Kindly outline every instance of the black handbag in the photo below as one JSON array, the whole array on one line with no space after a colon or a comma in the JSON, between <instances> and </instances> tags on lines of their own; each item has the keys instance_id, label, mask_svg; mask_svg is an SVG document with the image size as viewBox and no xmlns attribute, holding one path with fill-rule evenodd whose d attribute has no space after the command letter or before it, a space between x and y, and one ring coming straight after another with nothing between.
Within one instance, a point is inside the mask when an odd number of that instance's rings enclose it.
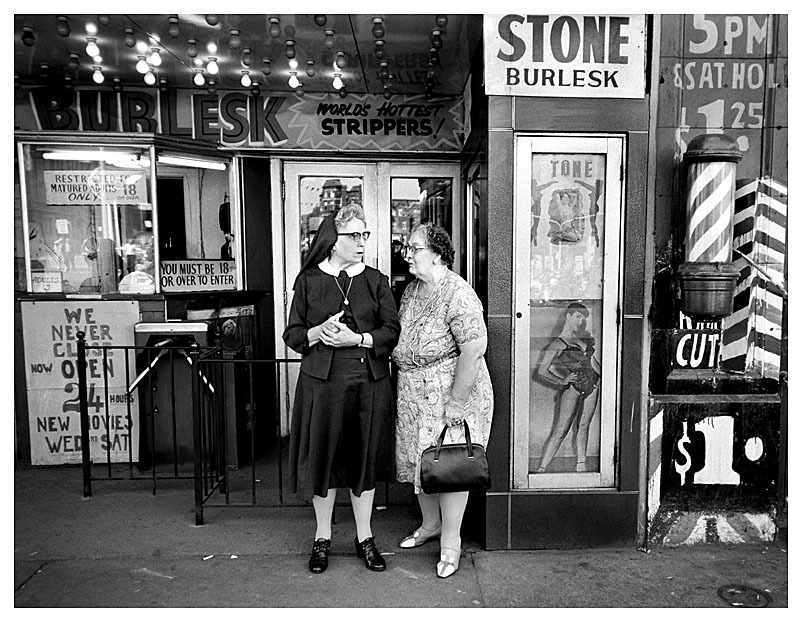
<instances>
[{"instance_id":1,"label":"black handbag","mask_svg":"<svg viewBox=\"0 0 803 623\"><path fill-rule=\"evenodd\" d=\"M422 490L427 494L462 491L479 491L489 489L491 484L490 473L484 448L479 444L472 444L468 423L463 419L466 443L443 444L448 427L444 426L436 445L422 451L420 481Z\"/></svg>"}]
</instances>

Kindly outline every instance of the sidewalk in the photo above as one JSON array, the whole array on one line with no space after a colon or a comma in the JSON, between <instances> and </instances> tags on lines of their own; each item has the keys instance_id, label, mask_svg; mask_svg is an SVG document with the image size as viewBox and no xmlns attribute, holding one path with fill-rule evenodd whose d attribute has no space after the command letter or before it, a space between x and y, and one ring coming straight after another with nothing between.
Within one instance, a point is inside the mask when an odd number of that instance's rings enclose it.
<instances>
[{"instance_id":1,"label":"sidewalk","mask_svg":"<svg viewBox=\"0 0 803 623\"><path fill-rule=\"evenodd\" d=\"M14 603L16 607L441 607L491 608L512 607L695 607L732 608L716 592L723 585L744 585L768 591L774 607L788 607L788 555L785 541L758 545L700 545L639 552L636 548L520 551L483 551L478 543L464 541L461 567L454 577L442 581L434 575L439 546L434 542L412 551L398 548L397 542L417 524L416 508L394 507L374 512L373 529L389 567L385 573L368 572L352 552L353 524L348 507L338 507L329 570L320 576L309 573L307 563L314 527L311 507L271 508L205 508L205 526L194 526L192 481L163 481L154 497L147 483L120 481L93 483L93 498L83 499L80 467L15 469Z\"/></svg>"}]
</instances>

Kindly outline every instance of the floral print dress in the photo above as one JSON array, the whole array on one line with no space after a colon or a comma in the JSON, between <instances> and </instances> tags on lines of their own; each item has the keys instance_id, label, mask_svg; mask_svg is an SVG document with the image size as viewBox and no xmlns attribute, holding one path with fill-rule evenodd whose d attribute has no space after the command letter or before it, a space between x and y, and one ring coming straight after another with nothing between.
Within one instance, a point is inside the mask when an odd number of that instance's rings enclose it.
<instances>
[{"instance_id":1,"label":"floral print dress","mask_svg":"<svg viewBox=\"0 0 803 623\"><path fill-rule=\"evenodd\" d=\"M450 396L461 345L475 341L487 335L481 303L469 283L448 269L425 300L418 296L419 282L414 280L406 289L401 299L399 313L402 328L399 341L391 356L398 369L397 423L396 428L396 471L399 482L413 482L416 495L420 492L420 460L422 451L436 443L444 425L445 404ZM473 443L488 444L493 410L493 392L486 362L483 357L479 363L476 380L465 406L465 418L468 423ZM464 440L463 427L451 427L443 443L456 443Z\"/></svg>"}]
</instances>

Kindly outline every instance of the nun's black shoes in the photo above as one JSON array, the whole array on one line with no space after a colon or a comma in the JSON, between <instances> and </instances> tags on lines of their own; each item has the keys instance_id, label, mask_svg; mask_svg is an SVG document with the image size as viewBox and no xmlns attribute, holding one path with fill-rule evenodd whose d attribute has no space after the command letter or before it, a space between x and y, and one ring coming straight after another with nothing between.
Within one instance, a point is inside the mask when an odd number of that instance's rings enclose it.
<instances>
[{"instance_id":1,"label":"nun's black shoes","mask_svg":"<svg viewBox=\"0 0 803 623\"><path fill-rule=\"evenodd\" d=\"M312 573L323 573L328 567L328 560L331 541L330 539L320 538L314 541L312 552L309 561L309 568Z\"/></svg>"},{"instance_id":2,"label":"nun's black shoes","mask_svg":"<svg viewBox=\"0 0 803 623\"><path fill-rule=\"evenodd\" d=\"M355 536L355 548L358 557L364 559L366 568L373 571L384 571L386 568L386 563L377 548L374 542L374 536L367 538L360 543Z\"/></svg>"}]
</instances>

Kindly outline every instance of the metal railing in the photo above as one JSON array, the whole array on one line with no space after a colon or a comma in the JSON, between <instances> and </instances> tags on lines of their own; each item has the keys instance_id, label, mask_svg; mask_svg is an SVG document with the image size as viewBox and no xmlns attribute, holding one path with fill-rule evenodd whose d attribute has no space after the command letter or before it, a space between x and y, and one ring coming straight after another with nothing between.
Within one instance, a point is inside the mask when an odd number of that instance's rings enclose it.
<instances>
[{"instance_id":1,"label":"metal railing","mask_svg":"<svg viewBox=\"0 0 803 623\"><path fill-rule=\"evenodd\" d=\"M309 506L310 500L287 490L285 480L289 449L281 429L279 390L286 366L301 364L299 359L266 359L238 358L219 346L201 347L195 342L183 345L159 344L152 346L88 346L83 333L77 333L77 349L84 497L91 497L93 480L148 480L155 495L159 481L192 479L194 487L195 522L202 525L204 507L267 506ZM389 504L392 497L402 504L412 504L411 493L385 482L384 490L378 489L375 504ZM127 434L128 439L114 453L112 439ZM93 358L94 379L87 380L88 359ZM124 364L124 375L119 375L121 357ZM118 373L112 379L109 371Z\"/></svg>"}]
</instances>

